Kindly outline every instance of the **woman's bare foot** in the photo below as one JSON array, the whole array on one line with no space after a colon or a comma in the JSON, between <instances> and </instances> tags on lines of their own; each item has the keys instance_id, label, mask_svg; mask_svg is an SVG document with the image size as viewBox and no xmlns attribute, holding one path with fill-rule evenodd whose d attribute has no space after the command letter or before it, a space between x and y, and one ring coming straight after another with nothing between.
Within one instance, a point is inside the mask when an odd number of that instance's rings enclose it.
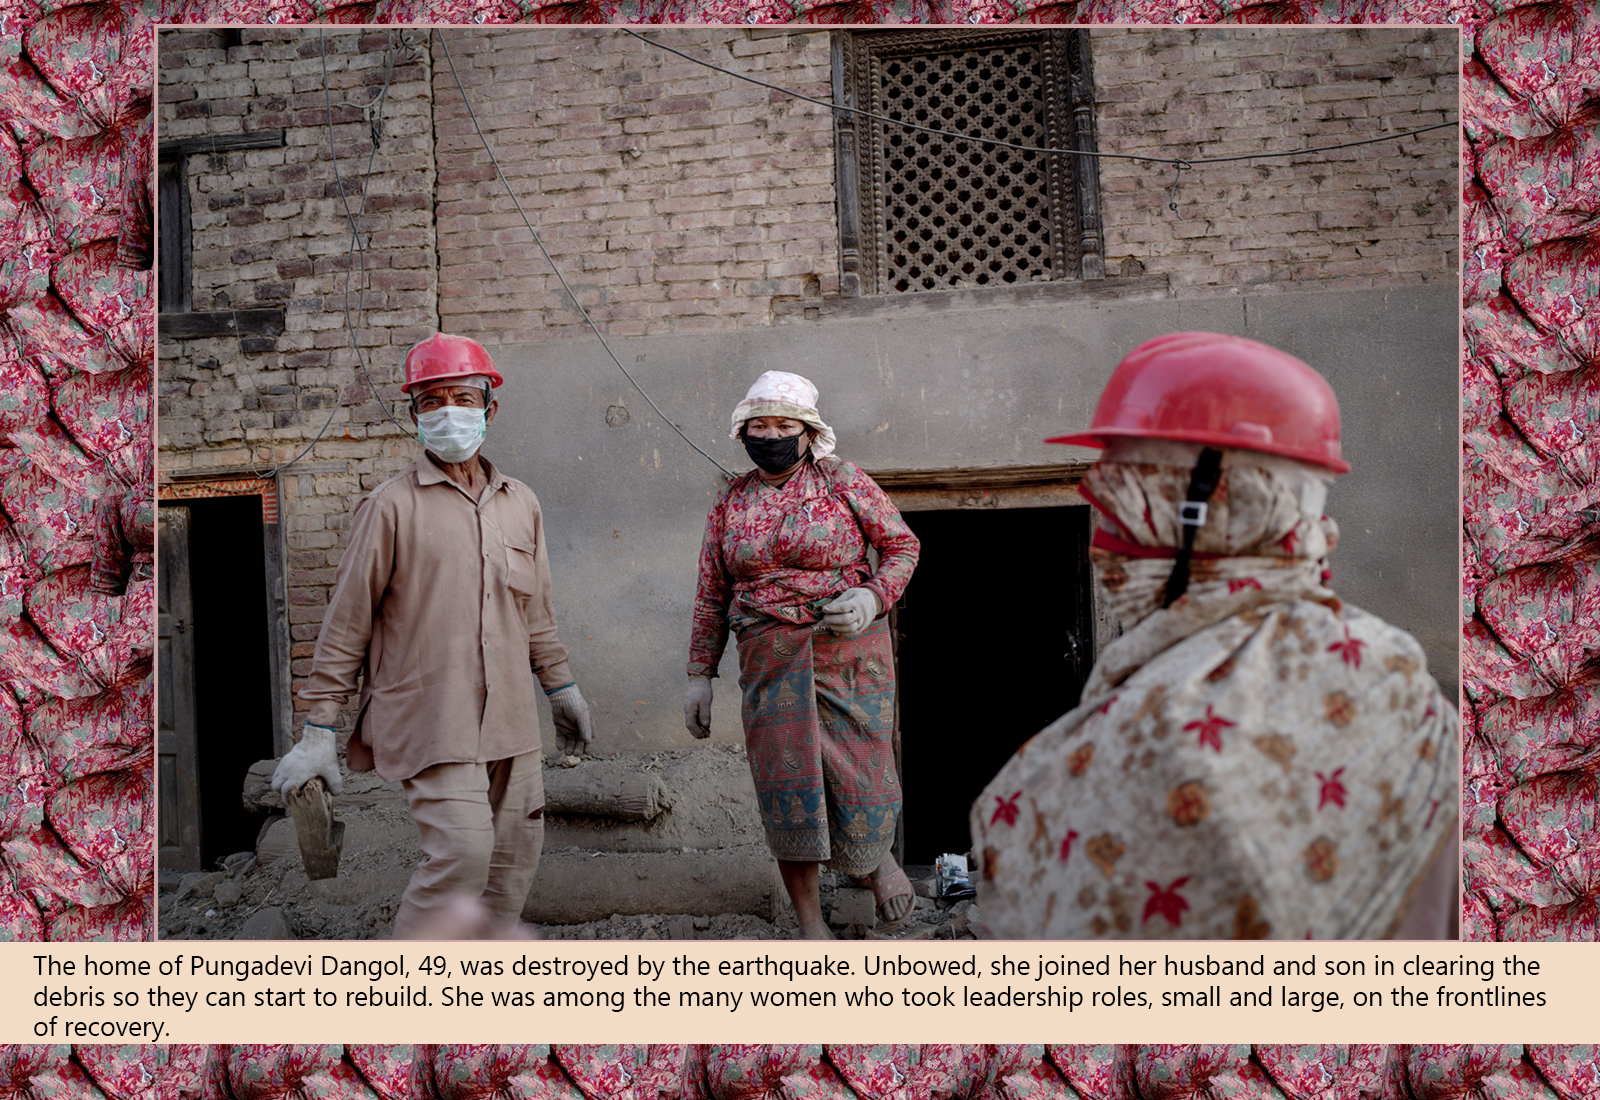
<instances>
[{"instance_id":1,"label":"woman's bare foot","mask_svg":"<svg viewBox=\"0 0 1600 1100\"><path fill-rule=\"evenodd\" d=\"M876 870L864 880L856 880L873 889L879 919L886 924L892 924L902 920L910 914L915 904L915 896L909 879L891 854L886 854L883 861Z\"/></svg>"}]
</instances>

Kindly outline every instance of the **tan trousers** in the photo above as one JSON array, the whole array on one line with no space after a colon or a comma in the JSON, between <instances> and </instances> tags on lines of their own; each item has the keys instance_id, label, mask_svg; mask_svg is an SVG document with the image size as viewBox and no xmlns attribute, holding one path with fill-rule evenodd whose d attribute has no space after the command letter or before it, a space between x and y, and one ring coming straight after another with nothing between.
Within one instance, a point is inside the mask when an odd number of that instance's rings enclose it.
<instances>
[{"instance_id":1,"label":"tan trousers","mask_svg":"<svg viewBox=\"0 0 1600 1100\"><path fill-rule=\"evenodd\" d=\"M448 763L432 766L403 782L411 814L419 829L424 859L410 879L394 922L393 938L408 939L424 935L438 913L457 895L481 900L497 928L514 924L519 918L538 865L543 843L542 755L535 751L488 763Z\"/></svg>"}]
</instances>

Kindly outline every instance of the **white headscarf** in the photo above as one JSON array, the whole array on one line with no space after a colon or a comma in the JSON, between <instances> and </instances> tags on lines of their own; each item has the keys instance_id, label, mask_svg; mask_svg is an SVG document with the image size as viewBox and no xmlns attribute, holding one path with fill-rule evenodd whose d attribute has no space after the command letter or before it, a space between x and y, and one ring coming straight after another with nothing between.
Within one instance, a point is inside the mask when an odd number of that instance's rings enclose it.
<instances>
[{"instance_id":1,"label":"white headscarf","mask_svg":"<svg viewBox=\"0 0 1600 1100\"><path fill-rule=\"evenodd\" d=\"M812 382L797 374L779 371L767 371L759 377L733 411L730 438L738 441L743 423L753 418L767 416L784 417L800 421L817 430L817 437L812 441L810 453L819 460L833 453L836 445L836 434L820 417L817 410L818 389Z\"/></svg>"}]
</instances>

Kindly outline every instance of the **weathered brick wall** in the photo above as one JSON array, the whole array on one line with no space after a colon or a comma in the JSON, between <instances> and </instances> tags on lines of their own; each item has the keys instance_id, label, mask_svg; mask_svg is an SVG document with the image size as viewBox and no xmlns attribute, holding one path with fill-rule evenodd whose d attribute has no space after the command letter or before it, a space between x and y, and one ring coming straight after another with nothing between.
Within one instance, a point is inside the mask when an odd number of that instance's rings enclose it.
<instances>
[{"instance_id":1,"label":"weathered brick wall","mask_svg":"<svg viewBox=\"0 0 1600 1100\"><path fill-rule=\"evenodd\" d=\"M274 465L299 455L327 423L327 430L282 480L281 512L286 529L289 609L295 688L305 672L354 506L368 490L413 460L414 446L388 418L383 404L400 414L399 363L404 349L438 325L433 202L432 86L427 45L408 50L397 32L311 32L247 28L231 38L223 31L168 32L160 39L162 140L283 128L285 147L191 156L187 164L192 226L192 308L197 311L282 307L286 330L277 337L164 341L161 348L161 466L167 471ZM358 212L373 139L362 109L382 88L388 66L393 65L361 226L366 261L350 263L350 231L329 147L321 53L324 44L338 172L352 212ZM353 267L351 309L365 286L359 343L384 404L375 397L350 350L344 311L348 267Z\"/></svg>"},{"instance_id":2,"label":"weathered brick wall","mask_svg":"<svg viewBox=\"0 0 1600 1100\"><path fill-rule=\"evenodd\" d=\"M1107 267L1167 274L1178 295L1291 288L1309 282L1345 286L1388 285L1456 279L1457 136L1448 128L1412 138L1295 158L1200 166L1180 178L1177 214L1168 209L1172 169L1109 159L1100 162ZM1209 157L1330 145L1455 119L1458 59L1454 29L1390 28L1214 28L1092 31L1099 143L1102 151L1161 156Z\"/></svg>"},{"instance_id":3,"label":"weathered brick wall","mask_svg":"<svg viewBox=\"0 0 1600 1100\"><path fill-rule=\"evenodd\" d=\"M645 335L768 324L773 297L833 296L838 286L831 119L824 110L692 65L610 29L545 29L512 33L452 32L451 50L478 117L525 209L581 299L610 334ZM1167 274L1179 296L1300 285L1370 286L1455 278L1455 141L1447 130L1419 138L1298 159L1200 167L1181 182L1176 215L1166 207L1172 169L1102 160L1102 201L1108 274ZM1332 144L1447 120L1456 103L1454 31L1419 29L1098 29L1093 32L1100 149L1158 156L1211 156ZM584 332L497 180L462 105L440 48L434 45L439 142L440 315L448 326L493 342L532 342ZM829 34L674 29L652 33L696 56L812 95L829 96Z\"/></svg>"},{"instance_id":4,"label":"weathered brick wall","mask_svg":"<svg viewBox=\"0 0 1600 1100\"><path fill-rule=\"evenodd\" d=\"M835 293L838 269L831 112L684 61L610 28L545 28L509 33L445 31L457 71L504 172L579 299L615 335L699 332L768 322L771 299ZM588 332L555 281L491 168L468 118L441 48L434 45L434 66L439 167L440 311L445 326L491 343L528 342ZM675 29L652 30L657 39L710 61L816 97L830 96L830 50L828 34Z\"/></svg>"}]
</instances>

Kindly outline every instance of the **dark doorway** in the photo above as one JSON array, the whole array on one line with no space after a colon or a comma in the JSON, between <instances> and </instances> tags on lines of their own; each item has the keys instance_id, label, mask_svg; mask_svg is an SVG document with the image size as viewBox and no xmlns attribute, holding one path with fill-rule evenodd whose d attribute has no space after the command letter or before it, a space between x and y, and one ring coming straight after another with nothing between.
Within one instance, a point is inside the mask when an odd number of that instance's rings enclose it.
<instances>
[{"instance_id":1,"label":"dark doorway","mask_svg":"<svg viewBox=\"0 0 1600 1100\"><path fill-rule=\"evenodd\" d=\"M266 570L261 496L245 495L185 500L183 506L189 511L187 554L193 624L192 632L195 768L198 778L201 868L212 868L224 856L253 848L261 820L243 809L241 793L249 765L275 755L266 594Z\"/></svg>"},{"instance_id":2,"label":"dark doorway","mask_svg":"<svg viewBox=\"0 0 1600 1100\"><path fill-rule=\"evenodd\" d=\"M922 542L921 559L897 614L905 862L929 865L940 853L965 853L971 845L967 814L974 800L1021 743L1076 705L1093 659L1093 617L1087 549L1090 526L1088 506L907 512L904 517Z\"/></svg>"}]
</instances>

